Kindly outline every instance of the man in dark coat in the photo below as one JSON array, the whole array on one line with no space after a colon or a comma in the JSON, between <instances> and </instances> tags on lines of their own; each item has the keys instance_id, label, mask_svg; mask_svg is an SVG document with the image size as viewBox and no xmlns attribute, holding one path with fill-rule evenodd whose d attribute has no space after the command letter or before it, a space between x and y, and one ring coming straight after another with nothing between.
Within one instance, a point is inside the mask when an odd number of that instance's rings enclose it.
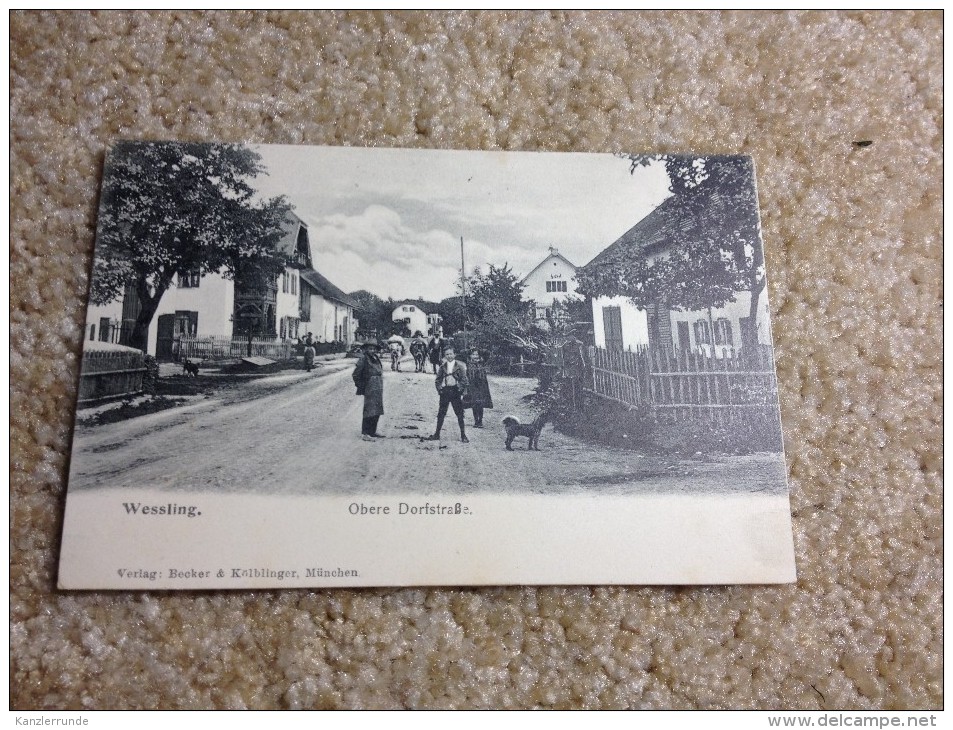
<instances>
[{"instance_id":1,"label":"man in dark coat","mask_svg":"<svg viewBox=\"0 0 953 730\"><path fill-rule=\"evenodd\" d=\"M435 433L425 440L432 441L439 441L444 420L449 406L452 406L458 422L462 442L470 443L465 433L463 399L467 392L469 384L466 365L462 362L456 360L453 348L448 345L444 353L444 361L437 370L436 377L436 387L439 397L438 415Z\"/></svg>"},{"instance_id":2,"label":"man in dark coat","mask_svg":"<svg viewBox=\"0 0 953 730\"><path fill-rule=\"evenodd\" d=\"M383 404L383 369L379 354L379 346L377 342L366 342L363 346L363 356L359 358L352 375L358 394L364 396L362 428L362 440L371 441L375 438L385 438L377 430L379 418L384 413Z\"/></svg>"},{"instance_id":3,"label":"man in dark coat","mask_svg":"<svg viewBox=\"0 0 953 730\"><path fill-rule=\"evenodd\" d=\"M428 359L432 365L434 374L436 374L444 354L444 348L443 339L433 334L428 344Z\"/></svg>"}]
</instances>

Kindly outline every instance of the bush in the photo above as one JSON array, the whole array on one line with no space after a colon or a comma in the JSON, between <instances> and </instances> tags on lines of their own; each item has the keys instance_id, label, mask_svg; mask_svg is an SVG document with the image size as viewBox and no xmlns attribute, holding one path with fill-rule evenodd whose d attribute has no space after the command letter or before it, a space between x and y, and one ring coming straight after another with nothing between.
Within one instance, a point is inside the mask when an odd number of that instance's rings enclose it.
<instances>
[{"instance_id":1,"label":"bush","mask_svg":"<svg viewBox=\"0 0 953 730\"><path fill-rule=\"evenodd\" d=\"M781 453L783 446L780 425L773 407L750 410L745 418L711 420L704 415L678 420L647 407L631 408L587 393L577 394L575 408L572 402L572 380L553 380L548 388L541 389L535 397L536 402L551 413L556 429L582 439L599 442L616 448L635 449L652 452L692 455L699 453L710 454L748 454L762 452Z\"/></svg>"},{"instance_id":2,"label":"bush","mask_svg":"<svg viewBox=\"0 0 953 730\"><path fill-rule=\"evenodd\" d=\"M144 365L146 370L143 376L143 390L146 395L156 395L159 381L159 366L156 357L146 354L144 358Z\"/></svg>"}]
</instances>

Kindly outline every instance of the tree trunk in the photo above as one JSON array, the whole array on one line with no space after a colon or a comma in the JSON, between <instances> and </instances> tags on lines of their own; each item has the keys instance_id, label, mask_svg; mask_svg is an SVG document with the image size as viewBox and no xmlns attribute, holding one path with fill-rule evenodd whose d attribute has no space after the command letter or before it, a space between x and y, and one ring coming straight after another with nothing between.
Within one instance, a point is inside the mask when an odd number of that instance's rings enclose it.
<instances>
[{"instance_id":1,"label":"tree trunk","mask_svg":"<svg viewBox=\"0 0 953 730\"><path fill-rule=\"evenodd\" d=\"M765 281L764 277L757 277L753 283L750 293L749 315L745 323L748 331L742 331L742 344L749 343L753 346L759 345L758 332L758 306L761 292L765 289Z\"/></svg>"},{"instance_id":2,"label":"tree trunk","mask_svg":"<svg viewBox=\"0 0 953 730\"><path fill-rule=\"evenodd\" d=\"M150 294L147 281L141 280L136 283L136 289L140 303L140 307L130 338L130 346L138 349L148 354L149 328L157 310L162 296L170 284L166 281L160 281L154 293Z\"/></svg>"}]
</instances>

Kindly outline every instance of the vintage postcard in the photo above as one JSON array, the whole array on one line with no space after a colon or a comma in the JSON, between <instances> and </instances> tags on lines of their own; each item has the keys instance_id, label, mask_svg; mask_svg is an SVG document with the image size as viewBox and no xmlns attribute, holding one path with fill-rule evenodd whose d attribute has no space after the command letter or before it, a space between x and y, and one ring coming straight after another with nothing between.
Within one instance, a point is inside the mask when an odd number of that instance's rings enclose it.
<instances>
[{"instance_id":1,"label":"vintage postcard","mask_svg":"<svg viewBox=\"0 0 953 730\"><path fill-rule=\"evenodd\" d=\"M743 156L518 153L140 142L121 142L105 161L58 581L66 589L222 589L431 585L779 583L796 577L753 161Z\"/></svg>"}]
</instances>

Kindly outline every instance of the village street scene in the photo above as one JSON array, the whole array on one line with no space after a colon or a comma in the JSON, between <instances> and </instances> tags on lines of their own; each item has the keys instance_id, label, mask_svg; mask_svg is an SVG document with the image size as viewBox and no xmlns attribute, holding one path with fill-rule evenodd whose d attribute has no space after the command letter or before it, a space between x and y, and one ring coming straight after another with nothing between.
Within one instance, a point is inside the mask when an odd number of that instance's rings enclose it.
<instances>
[{"instance_id":1,"label":"village street scene","mask_svg":"<svg viewBox=\"0 0 953 730\"><path fill-rule=\"evenodd\" d=\"M490 153L311 150L223 145L128 143L115 149L106 163L70 474L70 490L154 488L176 493L307 495L452 494L781 494L786 489L754 176L745 158L712 158L530 155L506 166Z\"/></svg>"},{"instance_id":2,"label":"village street scene","mask_svg":"<svg viewBox=\"0 0 953 730\"><path fill-rule=\"evenodd\" d=\"M379 428L385 437L368 443L359 439L363 399L355 396L352 378L353 360L334 360L325 365L326 374L276 375L277 383L246 384L244 391L225 398L198 399L187 405L109 425L78 429L70 489L123 488L131 484L165 489L180 495L187 492L374 495L385 494L564 493L620 494L630 490L683 492L763 491L785 475L783 462L763 456L677 458L613 449L545 429L537 451L528 451L525 437L515 440L512 453L504 448L505 434L499 415L485 416L483 429L474 429L470 410L465 417L469 444L461 443L451 411L440 443L420 439L434 431L438 403L431 373L415 373L408 355L402 372L384 372L384 411ZM523 378L490 376L494 400L529 422L533 413L521 399L532 390L533 382Z\"/></svg>"}]
</instances>

